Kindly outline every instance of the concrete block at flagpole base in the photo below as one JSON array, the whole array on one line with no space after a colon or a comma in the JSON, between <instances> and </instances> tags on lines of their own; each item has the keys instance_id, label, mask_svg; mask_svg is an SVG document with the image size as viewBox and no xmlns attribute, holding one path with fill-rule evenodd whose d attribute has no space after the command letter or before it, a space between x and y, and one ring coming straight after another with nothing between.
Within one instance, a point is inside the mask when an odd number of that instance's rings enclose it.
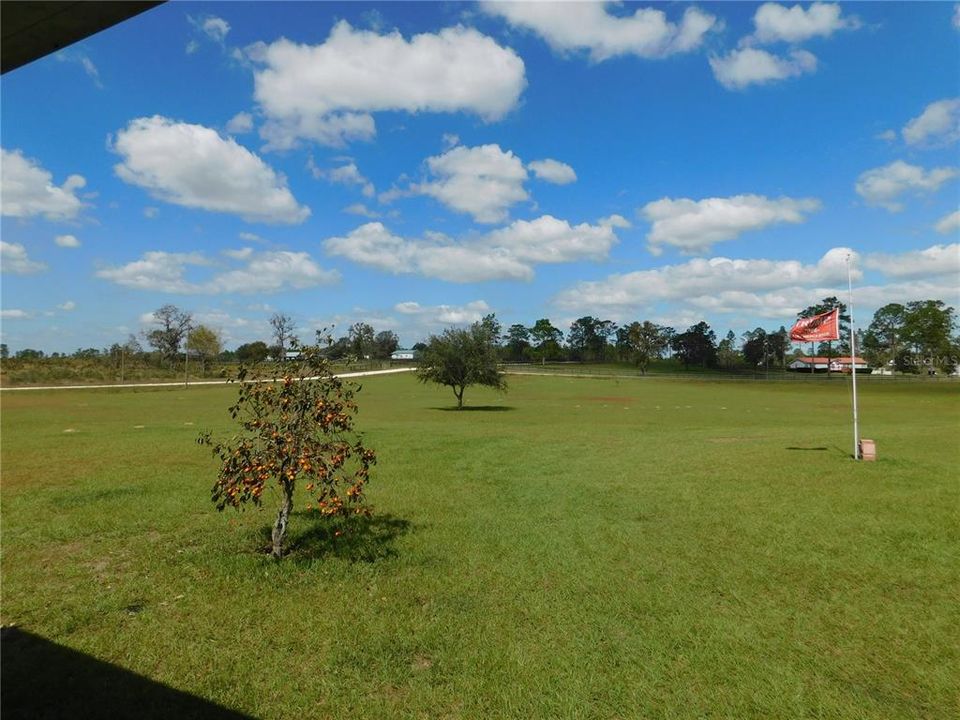
<instances>
[{"instance_id":1,"label":"concrete block at flagpole base","mask_svg":"<svg viewBox=\"0 0 960 720\"><path fill-rule=\"evenodd\" d=\"M877 457L876 448L876 443L870 439L861 439L859 444L860 452L860 458L865 461L875 461Z\"/></svg>"}]
</instances>

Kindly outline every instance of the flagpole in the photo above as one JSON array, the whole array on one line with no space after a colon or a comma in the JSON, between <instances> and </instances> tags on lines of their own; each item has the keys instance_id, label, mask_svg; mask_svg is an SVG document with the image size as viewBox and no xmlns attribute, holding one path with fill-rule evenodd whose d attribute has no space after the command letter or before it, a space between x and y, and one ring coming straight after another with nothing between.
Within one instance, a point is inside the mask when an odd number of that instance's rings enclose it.
<instances>
[{"instance_id":1,"label":"flagpole","mask_svg":"<svg viewBox=\"0 0 960 720\"><path fill-rule=\"evenodd\" d=\"M851 272L850 267L850 253L846 257L848 284L850 321L850 341L853 408L854 460L860 459L859 444L858 417L856 373L856 350L854 340L854 312L852 286Z\"/></svg>"}]
</instances>

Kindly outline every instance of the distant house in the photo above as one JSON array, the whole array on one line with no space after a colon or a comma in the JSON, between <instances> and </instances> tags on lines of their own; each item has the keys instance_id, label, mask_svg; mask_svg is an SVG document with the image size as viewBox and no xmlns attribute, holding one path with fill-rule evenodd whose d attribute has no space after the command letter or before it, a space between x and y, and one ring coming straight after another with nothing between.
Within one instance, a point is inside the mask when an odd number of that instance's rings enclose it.
<instances>
[{"instance_id":1,"label":"distant house","mask_svg":"<svg viewBox=\"0 0 960 720\"><path fill-rule=\"evenodd\" d=\"M865 372L871 370L866 360L860 357L853 358L849 356L832 358L822 357L799 357L789 364L788 369L800 372L811 372L811 365L814 372L851 372L854 360L857 372Z\"/></svg>"},{"instance_id":2,"label":"distant house","mask_svg":"<svg viewBox=\"0 0 960 720\"><path fill-rule=\"evenodd\" d=\"M411 349L398 349L391 354L391 360L397 361L398 360L415 360L415 351Z\"/></svg>"}]
</instances>

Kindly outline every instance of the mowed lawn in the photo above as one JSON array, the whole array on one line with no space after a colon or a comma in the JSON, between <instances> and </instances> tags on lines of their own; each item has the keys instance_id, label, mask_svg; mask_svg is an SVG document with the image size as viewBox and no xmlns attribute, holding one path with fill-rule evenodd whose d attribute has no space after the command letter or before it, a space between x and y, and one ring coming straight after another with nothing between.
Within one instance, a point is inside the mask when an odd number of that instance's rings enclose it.
<instances>
[{"instance_id":1,"label":"mowed lawn","mask_svg":"<svg viewBox=\"0 0 960 720\"><path fill-rule=\"evenodd\" d=\"M812 383L511 377L508 395L469 388L465 412L452 411L453 394L405 375L368 378L360 395L359 425L379 456L369 494L377 517L336 539L316 516L299 510L291 528L292 555L278 564L259 552L277 497L267 497L263 511L217 513L208 499L216 468L209 450L194 443L200 429L228 433L232 388L4 393L2 397L2 620L36 636L221 706L261 718L731 718L956 718L960 636L958 540L960 384L865 382L861 408L863 435L878 441L877 463L852 462L849 390L844 380ZM4 647L4 694L31 685ZM35 684L41 700L68 694L65 685ZM135 701L118 690L117 707Z\"/></svg>"}]
</instances>

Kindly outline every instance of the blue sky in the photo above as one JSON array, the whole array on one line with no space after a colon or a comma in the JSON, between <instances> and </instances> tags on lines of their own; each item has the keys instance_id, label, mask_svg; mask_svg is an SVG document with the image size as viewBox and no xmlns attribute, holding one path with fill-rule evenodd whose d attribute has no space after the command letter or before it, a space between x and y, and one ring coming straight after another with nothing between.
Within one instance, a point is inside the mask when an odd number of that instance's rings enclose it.
<instances>
[{"instance_id":1,"label":"blue sky","mask_svg":"<svg viewBox=\"0 0 960 720\"><path fill-rule=\"evenodd\" d=\"M404 345L493 311L505 325L548 317L563 329L586 313L620 322L650 319L682 329L704 318L719 333L792 324L797 310L846 288L846 256L852 257L860 324L884 303L933 298L960 303L960 6L950 3L760 4L170 3L2 77L2 337L10 347L64 351L119 342L150 327L152 309L173 302L223 334L227 346L268 337L267 320L273 311L293 315L303 338L319 327L363 321L398 332Z\"/></svg>"}]
</instances>

